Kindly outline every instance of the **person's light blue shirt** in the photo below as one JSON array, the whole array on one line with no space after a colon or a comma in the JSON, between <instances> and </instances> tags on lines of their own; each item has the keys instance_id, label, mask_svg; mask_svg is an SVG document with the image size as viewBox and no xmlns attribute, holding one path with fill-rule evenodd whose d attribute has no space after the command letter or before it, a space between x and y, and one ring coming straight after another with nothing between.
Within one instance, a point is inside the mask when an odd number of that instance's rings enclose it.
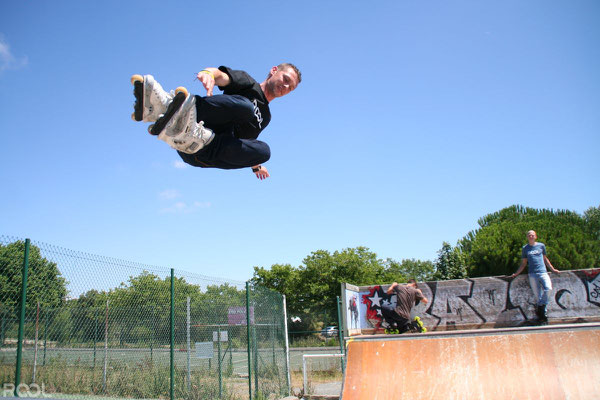
<instances>
[{"instance_id":1,"label":"person's light blue shirt","mask_svg":"<svg viewBox=\"0 0 600 400\"><path fill-rule=\"evenodd\" d=\"M522 258L527 258L528 262L528 273L531 275L535 275L545 273L547 273L547 271L544 260L544 256L546 255L546 249L544 243L537 243L532 246L528 244L522 247Z\"/></svg>"}]
</instances>

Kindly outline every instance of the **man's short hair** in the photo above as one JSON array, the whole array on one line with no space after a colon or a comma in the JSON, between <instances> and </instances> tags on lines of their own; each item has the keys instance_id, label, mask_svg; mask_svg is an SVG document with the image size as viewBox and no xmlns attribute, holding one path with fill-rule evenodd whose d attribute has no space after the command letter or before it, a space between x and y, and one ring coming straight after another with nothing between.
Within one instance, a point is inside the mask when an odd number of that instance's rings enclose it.
<instances>
[{"instance_id":1,"label":"man's short hair","mask_svg":"<svg viewBox=\"0 0 600 400\"><path fill-rule=\"evenodd\" d=\"M417 283L418 282L414 279L409 279L407 283L410 284L411 284L411 283L416 285Z\"/></svg>"},{"instance_id":2,"label":"man's short hair","mask_svg":"<svg viewBox=\"0 0 600 400\"><path fill-rule=\"evenodd\" d=\"M291 63L282 63L277 66L278 69L282 69L289 68L293 70L296 74L298 78L298 84L301 82L302 78L300 70L293 64Z\"/></svg>"}]
</instances>

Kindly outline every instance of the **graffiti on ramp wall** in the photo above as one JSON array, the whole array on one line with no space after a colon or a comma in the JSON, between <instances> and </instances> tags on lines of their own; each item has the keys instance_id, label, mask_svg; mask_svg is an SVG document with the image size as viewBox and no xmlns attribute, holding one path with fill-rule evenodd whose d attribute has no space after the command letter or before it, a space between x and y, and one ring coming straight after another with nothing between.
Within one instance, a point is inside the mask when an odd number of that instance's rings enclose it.
<instances>
[{"instance_id":1,"label":"graffiti on ramp wall","mask_svg":"<svg viewBox=\"0 0 600 400\"><path fill-rule=\"evenodd\" d=\"M419 315L430 330L447 330L467 328L512 326L524 325L536 319L535 302L526 274L522 274L513 280L507 277L491 277L419 283L419 287L430 302L417 304L413 310L413 316ZM559 275L551 274L553 288L548 308L548 315L550 319L567 322L571 321L600 320L600 269L588 270L565 271ZM386 304L395 305L395 296L386 294L387 285L361 286L358 292L348 292L346 298L357 295L360 300L358 307L359 323L360 329L373 329L379 326L386 327L382 320L381 307ZM347 321L352 324L352 319L348 315Z\"/></svg>"}]
</instances>

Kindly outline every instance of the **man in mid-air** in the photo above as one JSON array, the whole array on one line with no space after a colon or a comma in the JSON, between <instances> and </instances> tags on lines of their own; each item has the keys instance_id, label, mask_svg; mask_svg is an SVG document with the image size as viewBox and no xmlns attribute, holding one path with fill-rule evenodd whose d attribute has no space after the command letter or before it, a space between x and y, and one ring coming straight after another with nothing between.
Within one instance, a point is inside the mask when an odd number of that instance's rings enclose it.
<instances>
[{"instance_id":1,"label":"man in mid-air","mask_svg":"<svg viewBox=\"0 0 600 400\"><path fill-rule=\"evenodd\" d=\"M132 116L134 120L154 123L150 126L149 131L178 151L183 161L193 166L205 168L236 169L250 167L257 177L262 180L269 177L269 172L262 164L270 159L270 149L268 145L256 139L271 121L269 104L273 99L284 96L294 90L301 81L301 73L295 65L286 62L271 68L266 79L260 84L244 71L235 70L222 66L218 68L207 68L197 73L197 78L203 85L207 92L206 96L190 95L186 88L179 88L174 92L167 93L152 75L135 75L131 78L136 99ZM222 90L223 94L213 96L214 85Z\"/></svg>"}]
</instances>

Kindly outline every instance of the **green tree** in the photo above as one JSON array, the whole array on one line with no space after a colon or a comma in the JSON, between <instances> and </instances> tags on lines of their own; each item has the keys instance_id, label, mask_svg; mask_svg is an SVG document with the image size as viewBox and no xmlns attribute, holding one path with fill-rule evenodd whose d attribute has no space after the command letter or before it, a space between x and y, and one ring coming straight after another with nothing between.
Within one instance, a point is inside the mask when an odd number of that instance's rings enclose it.
<instances>
[{"instance_id":1,"label":"green tree","mask_svg":"<svg viewBox=\"0 0 600 400\"><path fill-rule=\"evenodd\" d=\"M59 270L57 264L42 257L40 250L37 246L31 245L29 252L28 286L26 306L28 314L36 311L38 301L42 309L56 308L61 306L65 303L67 294L66 281ZM6 245L0 245L0 310L17 316L20 306L22 279L22 271L24 258L25 242L17 241Z\"/></svg>"},{"instance_id":2,"label":"green tree","mask_svg":"<svg viewBox=\"0 0 600 400\"><path fill-rule=\"evenodd\" d=\"M359 285L382 283L384 268L376 254L364 247L340 250L331 254L325 251L314 252L303 260L304 266L300 268L301 284L304 294L303 302L310 305L311 314L317 316L321 313L321 320L326 324L336 323L337 319L337 311L336 296L339 296L342 282Z\"/></svg>"},{"instance_id":3,"label":"green tree","mask_svg":"<svg viewBox=\"0 0 600 400\"><path fill-rule=\"evenodd\" d=\"M252 280L253 286L263 286L274 290L286 296L287 309L289 318L300 317L301 322L296 322L290 330L304 331L311 330L310 308L305 303L305 297L300 289L301 281L301 277L300 268L296 268L288 264L273 264L270 269L260 267L254 267L254 274Z\"/></svg>"},{"instance_id":4,"label":"green tree","mask_svg":"<svg viewBox=\"0 0 600 400\"><path fill-rule=\"evenodd\" d=\"M171 277L162 278L155 274L144 271L137 276L132 276L118 287L107 292L89 291L77 298L69 301L60 316L64 320L70 315L69 325L65 323L61 330L62 337L83 341L90 341L98 337L98 325L102 336L104 325L107 301L111 331L108 336L119 339L122 344L141 342L163 344L169 342ZM196 326L191 333L203 330L197 327L204 325L226 324L228 320L228 311L230 306L241 306L245 304L245 290L240 290L228 284L208 285L203 293L199 285L188 283L184 278L178 277L174 280L175 298L175 327L176 341L185 342L187 323L187 298L190 298L191 324ZM213 327L206 331L212 334Z\"/></svg>"},{"instance_id":5,"label":"green tree","mask_svg":"<svg viewBox=\"0 0 600 400\"><path fill-rule=\"evenodd\" d=\"M526 243L526 232L533 229L538 233L538 241L546 244L549 258L555 267L562 270L585 268L591 268L600 264L600 242L597 236L596 215L597 209L591 208L584 217L572 211L527 208L516 205L485 216L478 221L480 227L476 230L468 233L457 245L464 256L470 277L500 275L507 275L513 273L520 263L522 246Z\"/></svg>"},{"instance_id":6,"label":"green tree","mask_svg":"<svg viewBox=\"0 0 600 400\"><path fill-rule=\"evenodd\" d=\"M70 314L70 319L74 322L69 325L70 331L69 336L81 342L87 342L97 340L101 337L105 314L105 304L109 294L105 292L99 292L95 290L91 290L83 294L81 294L79 298L67 301L67 310ZM50 311L54 314L54 309Z\"/></svg>"},{"instance_id":7,"label":"green tree","mask_svg":"<svg viewBox=\"0 0 600 400\"><path fill-rule=\"evenodd\" d=\"M236 307L245 306L246 302L246 296L245 289L241 290L227 283L224 284L214 285L207 286L206 291L198 296L192 304L192 316L194 319L194 323L228 324L229 307Z\"/></svg>"},{"instance_id":8,"label":"green tree","mask_svg":"<svg viewBox=\"0 0 600 400\"><path fill-rule=\"evenodd\" d=\"M400 263L392 259L388 258L384 263L385 267L383 282L406 282L410 279L414 279L420 282L432 280L435 269L433 262L428 260L424 261L415 259L403 259Z\"/></svg>"},{"instance_id":9,"label":"green tree","mask_svg":"<svg viewBox=\"0 0 600 400\"><path fill-rule=\"evenodd\" d=\"M585 220L589 230L590 234L598 240L600 240L600 207L591 207L585 211L583 216Z\"/></svg>"},{"instance_id":10,"label":"green tree","mask_svg":"<svg viewBox=\"0 0 600 400\"><path fill-rule=\"evenodd\" d=\"M345 282L356 285L363 285L383 283L390 278L400 276L394 272L386 273L386 268L393 263L389 260L385 262L378 259L376 254L364 247L357 247L331 253L324 250L314 251L303 260L303 265L296 268L289 265L275 265L269 270L255 266L253 282L275 290L287 296L288 312L290 317L299 316L303 322L300 326L296 325L296 329L312 330L319 329L324 325L337 324L337 310L336 297L340 295L341 283Z\"/></svg>"},{"instance_id":11,"label":"green tree","mask_svg":"<svg viewBox=\"0 0 600 400\"><path fill-rule=\"evenodd\" d=\"M453 248L448 242L443 242L442 248L438 252L438 257L434 263L435 271L433 275L433 280L441 280L462 279L467 277L467 271L463 255L459 248Z\"/></svg>"}]
</instances>

